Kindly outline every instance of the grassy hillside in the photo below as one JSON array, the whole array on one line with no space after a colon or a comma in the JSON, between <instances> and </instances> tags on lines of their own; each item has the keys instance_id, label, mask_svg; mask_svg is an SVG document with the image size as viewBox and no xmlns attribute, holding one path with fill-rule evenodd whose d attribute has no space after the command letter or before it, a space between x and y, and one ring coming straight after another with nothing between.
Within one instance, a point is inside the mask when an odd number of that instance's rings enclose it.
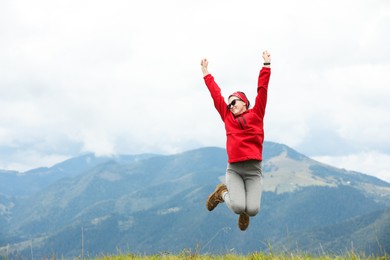
<instances>
[{"instance_id":1,"label":"grassy hillside","mask_svg":"<svg viewBox=\"0 0 390 260\"><path fill-rule=\"evenodd\" d=\"M203 260L299 260L303 259L308 260L318 260L343 259L348 260L367 259L371 259L382 260L389 259L389 256L368 256L351 253L342 256L332 255L314 256L303 254L276 254L278 255L273 254L255 253L247 255L226 254L224 255L204 255L194 254L190 252L184 252L178 255L164 254L154 255L148 256L134 255L128 254L130 255L105 256L97 259L112 260L153 260L157 259L170 260L180 260L184 259Z\"/></svg>"},{"instance_id":2,"label":"grassy hillside","mask_svg":"<svg viewBox=\"0 0 390 260\"><path fill-rule=\"evenodd\" d=\"M41 259L56 253L60 258L80 257L80 248L83 243L87 258L123 252L151 256L165 252L175 258L185 248L197 253L196 257L216 256L235 253L244 256L255 252L274 253L278 254L302 252L313 255L333 254L344 255L352 248L357 252L363 252L367 255L380 255L390 252L389 230L390 184L371 177L318 163L283 145L267 142L264 164L264 188L260 213L251 222L250 228L244 233L237 228L237 217L224 204L211 213L205 209L205 201L209 194L224 177L226 165L226 151L220 148L208 147L168 156L160 155L125 156L101 159L90 156L75 158L47 169L37 169L31 174L42 179L38 183L49 183L55 174L70 176L58 180L27 197L12 198L12 194L0 194L0 259L6 255L8 259L27 258L33 253L34 258ZM19 184L11 178L8 186ZM195 257L191 253L184 258Z\"/></svg>"}]
</instances>

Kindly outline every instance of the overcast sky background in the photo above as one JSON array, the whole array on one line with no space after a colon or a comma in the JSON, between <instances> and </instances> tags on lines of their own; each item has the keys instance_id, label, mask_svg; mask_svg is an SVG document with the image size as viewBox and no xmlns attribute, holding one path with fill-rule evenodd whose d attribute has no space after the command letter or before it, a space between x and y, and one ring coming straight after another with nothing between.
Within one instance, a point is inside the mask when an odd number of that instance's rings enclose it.
<instances>
[{"instance_id":1,"label":"overcast sky background","mask_svg":"<svg viewBox=\"0 0 390 260\"><path fill-rule=\"evenodd\" d=\"M287 145L315 159L335 166L366 173L390 181L390 6L389 0L265 1L200 0L188 1L179 0L113 1L86 0L54 1L0 0L0 169L23 171L42 166L50 166L65 159L90 151L98 155L152 153L171 154L206 146L225 147L225 134L223 124L214 108L200 69L200 58L208 57L210 70L226 96L236 90L245 91L253 104L256 93L257 76L262 64L261 51L268 50L272 56L272 71L265 122L265 139Z\"/></svg>"}]
</instances>

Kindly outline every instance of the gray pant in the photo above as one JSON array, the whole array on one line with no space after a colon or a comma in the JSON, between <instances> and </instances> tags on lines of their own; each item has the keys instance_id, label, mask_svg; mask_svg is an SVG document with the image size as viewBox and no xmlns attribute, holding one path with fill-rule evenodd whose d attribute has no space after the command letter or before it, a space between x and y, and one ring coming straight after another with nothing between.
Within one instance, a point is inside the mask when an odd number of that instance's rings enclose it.
<instances>
[{"instance_id":1,"label":"gray pant","mask_svg":"<svg viewBox=\"0 0 390 260\"><path fill-rule=\"evenodd\" d=\"M234 163L228 163L226 173L226 183L228 190L223 196L224 199L228 207L237 214L245 212L250 216L255 216L259 212L262 192L262 168L261 161L255 160L251 160L247 161Z\"/></svg>"}]
</instances>

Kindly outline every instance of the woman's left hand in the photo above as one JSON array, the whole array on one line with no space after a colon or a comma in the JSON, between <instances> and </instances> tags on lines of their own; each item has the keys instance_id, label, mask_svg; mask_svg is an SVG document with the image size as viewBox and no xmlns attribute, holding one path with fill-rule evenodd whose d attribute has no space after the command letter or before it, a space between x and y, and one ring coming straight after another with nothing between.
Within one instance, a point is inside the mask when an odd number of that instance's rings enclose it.
<instances>
[{"instance_id":1,"label":"woman's left hand","mask_svg":"<svg viewBox=\"0 0 390 260\"><path fill-rule=\"evenodd\" d=\"M271 62L271 57L270 53L266 50L267 51L263 51L262 56L264 60L265 63L267 63Z\"/></svg>"}]
</instances>

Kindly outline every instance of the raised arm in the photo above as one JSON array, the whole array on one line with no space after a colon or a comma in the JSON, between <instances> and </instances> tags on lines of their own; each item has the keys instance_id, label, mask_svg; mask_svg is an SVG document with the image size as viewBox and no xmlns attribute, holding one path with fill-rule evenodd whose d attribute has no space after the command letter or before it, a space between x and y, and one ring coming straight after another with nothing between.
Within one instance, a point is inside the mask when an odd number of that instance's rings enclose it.
<instances>
[{"instance_id":1,"label":"raised arm","mask_svg":"<svg viewBox=\"0 0 390 260\"><path fill-rule=\"evenodd\" d=\"M271 60L271 56L269 52L265 50L262 54L263 61L264 61L262 69L260 71L258 79L258 83L256 100L255 104L253 108L261 117L264 117L267 100L267 97L268 87L271 71L270 66Z\"/></svg>"},{"instance_id":2,"label":"raised arm","mask_svg":"<svg viewBox=\"0 0 390 260\"><path fill-rule=\"evenodd\" d=\"M201 62L201 67L203 75L204 80L207 87L210 92L212 98L216 109L220 115L223 122L225 118L228 111L226 108L227 105L221 93L221 89L215 81L213 76L209 73L208 68L208 63L207 59L202 59Z\"/></svg>"}]
</instances>

